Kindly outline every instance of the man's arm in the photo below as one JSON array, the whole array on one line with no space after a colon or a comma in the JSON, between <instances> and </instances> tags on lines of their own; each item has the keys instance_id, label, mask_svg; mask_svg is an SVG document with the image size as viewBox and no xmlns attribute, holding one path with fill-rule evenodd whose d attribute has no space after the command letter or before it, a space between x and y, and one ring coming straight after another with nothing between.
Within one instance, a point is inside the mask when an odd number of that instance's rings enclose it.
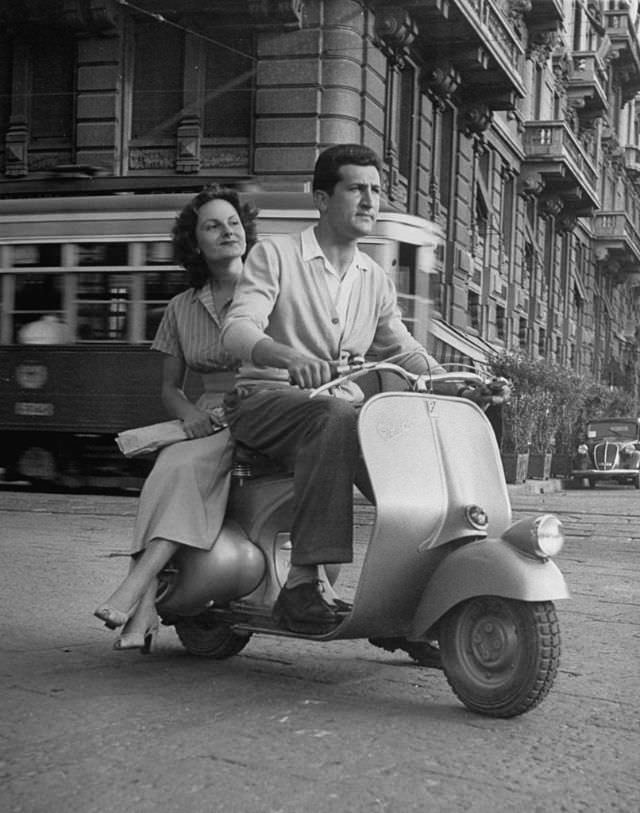
<instances>
[{"instance_id":1,"label":"man's arm","mask_svg":"<svg viewBox=\"0 0 640 813\"><path fill-rule=\"evenodd\" d=\"M257 243L249 253L235 291L233 300L226 317L222 333L222 340L224 348L240 361L249 361L259 367L272 367L287 370L292 383L303 388L314 388L328 382L333 375L328 362L310 356L274 340L265 333L271 315L276 305L280 291L280 268L281 258L275 247L268 239Z\"/></svg>"},{"instance_id":2,"label":"man's arm","mask_svg":"<svg viewBox=\"0 0 640 813\"><path fill-rule=\"evenodd\" d=\"M304 355L283 344L274 341L268 337L257 342L253 347L251 357L252 362L258 366L267 366L287 369L290 378L293 383L302 388L316 388L332 379L332 371L328 362Z\"/></svg>"},{"instance_id":3,"label":"man's arm","mask_svg":"<svg viewBox=\"0 0 640 813\"><path fill-rule=\"evenodd\" d=\"M258 241L250 251L235 289L233 300L226 315L221 335L222 344L225 350L241 361L248 361L252 359L252 352L255 345L265 340L270 341L264 332L268 324L270 315L276 303L279 291L278 257L272 246L266 241Z\"/></svg>"}]
</instances>

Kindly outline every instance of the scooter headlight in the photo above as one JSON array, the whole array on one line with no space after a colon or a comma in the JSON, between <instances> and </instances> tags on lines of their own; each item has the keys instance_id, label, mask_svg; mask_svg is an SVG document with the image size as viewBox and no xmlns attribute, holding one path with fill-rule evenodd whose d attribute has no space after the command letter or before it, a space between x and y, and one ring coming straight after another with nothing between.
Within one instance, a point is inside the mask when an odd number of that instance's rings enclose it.
<instances>
[{"instance_id":1,"label":"scooter headlight","mask_svg":"<svg viewBox=\"0 0 640 813\"><path fill-rule=\"evenodd\" d=\"M564 537L560 520L555 515L546 514L537 517L520 520L513 525L504 533L502 538L519 549L526 554L545 559L555 556L561 551L564 543Z\"/></svg>"}]
</instances>

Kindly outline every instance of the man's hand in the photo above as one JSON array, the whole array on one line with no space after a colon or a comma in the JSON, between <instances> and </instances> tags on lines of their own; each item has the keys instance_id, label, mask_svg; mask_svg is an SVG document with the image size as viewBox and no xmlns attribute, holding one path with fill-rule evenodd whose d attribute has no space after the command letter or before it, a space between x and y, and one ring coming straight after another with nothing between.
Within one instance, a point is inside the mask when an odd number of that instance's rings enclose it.
<instances>
[{"instance_id":1,"label":"man's hand","mask_svg":"<svg viewBox=\"0 0 640 813\"><path fill-rule=\"evenodd\" d=\"M332 368L328 362L304 356L297 356L289 361L287 368L291 381L302 389L311 389L316 388L330 381L333 377Z\"/></svg>"},{"instance_id":2,"label":"man's hand","mask_svg":"<svg viewBox=\"0 0 640 813\"><path fill-rule=\"evenodd\" d=\"M492 379L491 381L484 385L476 387L469 387L463 390L460 395L467 398L475 403L482 408L491 405L501 405L509 402L511 395L511 387L507 379L501 377Z\"/></svg>"},{"instance_id":3,"label":"man's hand","mask_svg":"<svg viewBox=\"0 0 640 813\"><path fill-rule=\"evenodd\" d=\"M316 388L328 382L334 377L334 373L329 362L302 354L285 345L266 338L255 345L252 352L252 360L257 366L275 367L287 370L292 383L304 389Z\"/></svg>"}]
</instances>

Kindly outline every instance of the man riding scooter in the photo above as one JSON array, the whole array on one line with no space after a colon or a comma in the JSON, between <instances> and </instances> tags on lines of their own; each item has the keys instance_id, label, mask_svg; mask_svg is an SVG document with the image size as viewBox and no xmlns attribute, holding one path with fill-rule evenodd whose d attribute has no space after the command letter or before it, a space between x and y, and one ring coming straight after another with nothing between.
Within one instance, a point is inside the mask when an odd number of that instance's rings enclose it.
<instances>
[{"instance_id":1,"label":"man riding scooter","mask_svg":"<svg viewBox=\"0 0 640 813\"><path fill-rule=\"evenodd\" d=\"M324 565L351 562L353 483L368 495L367 475L360 463L356 425L358 403L363 396L355 386L335 391L334 396L310 399L308 391L332 380L335 364L356 356L391 359L410 372L429 375L443 370L411 335L401 320L394 287L382 268L357 248L358 240L371 232L379 210L381 161L372 150L354 143L327 148L317 159L313 179L313 196L320 215L317 225L297 235L280 235L262 240L250 251L225 323L222 340L229 351L243 361L235 391L227 397L225 406L232 434L237 441L284 465L294 476L294 505L291 532L291 565L287 581L274 606L274 619L284 628L303 634L327 634L339 623L341 602L323 598L319 569ZM507 387L498 392L473 387L435 383L434 390L442 394L466 396L480 405L502 403L509 396Z\"/></svg>"}]
</instances>

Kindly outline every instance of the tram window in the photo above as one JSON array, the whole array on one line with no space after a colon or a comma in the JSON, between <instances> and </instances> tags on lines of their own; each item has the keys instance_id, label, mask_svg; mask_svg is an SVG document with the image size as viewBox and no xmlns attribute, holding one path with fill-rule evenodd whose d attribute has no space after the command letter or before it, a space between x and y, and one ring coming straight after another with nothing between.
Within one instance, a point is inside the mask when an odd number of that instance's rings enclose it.
<instances>
[{"instance_id":1,"label":"tram window","mask_svg":"<svg viewBox=\"0 0 640 813\"><path fill-rule=\"evenodd\" d=\"M87 243L77 245L78 266L125 266L128 262L128 248L126 243L115 243L97 244Z\"/></svg>"},{"instance_id":2,"label":"tram window","mask_svg":"<svg viewBox=\"0 0 640 813\"><path fill-rule=\"evenodd\" d=\"M40 320L43 316L56 316L60 319L64 319L63 304L63 291L64 279L62 274L35 273L15 274L15 290L13 303L12 334L12 342L18 342L20 329L27 324Z\"/></svg>"},{"instance_id":3,"label":"tram window","mask_svg":"<svg viewBox=\"0 0 640 813\"><path fill-rule=\"evenodd\" d=\"M127 324L129 305L131 297L131 275L126 273L93 272L91 273L80 273L77 278L77 310L78 338L82 340L103 341L127 341Z\"/></svg>"},{"instance_id":4,"label":"tram window","mask_svg":"<svg viewBox=\"0 0 640 813\"><path fill-rule=\"evenodd\" d=\"M168 302L171 298L187 288L185 273L181 271L161 271L145 273L145 332L144 339L149 341L153 340Z\"/></svg>"},{"instance_id":5,"label":"tram window","mask_svg":"<svg viewBox=\"0 0 640 813\"><path fill-rule=\"evenodd\" d=\"M18 267L38 266L41 267L58 267L61 263L61 246L57 244L18 244L13 246L13 266Z\"/></svg>"}]
</instances>

